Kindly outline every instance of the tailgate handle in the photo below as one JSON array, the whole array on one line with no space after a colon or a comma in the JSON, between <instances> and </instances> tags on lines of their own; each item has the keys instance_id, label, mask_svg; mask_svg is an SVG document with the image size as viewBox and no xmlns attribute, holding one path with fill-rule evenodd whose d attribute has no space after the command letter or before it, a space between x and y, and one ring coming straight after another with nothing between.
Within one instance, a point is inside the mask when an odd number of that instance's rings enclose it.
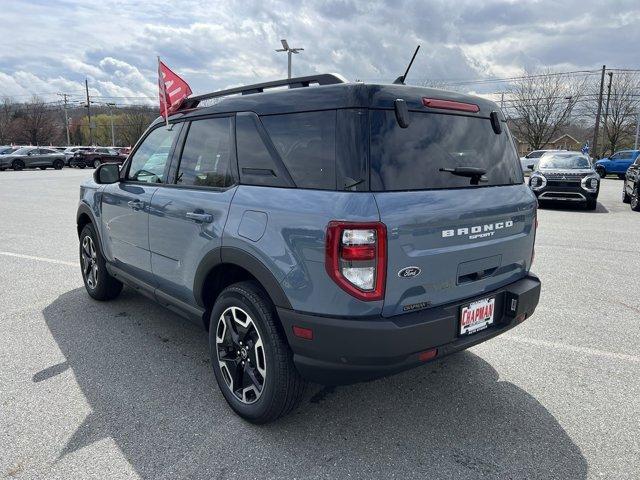
<instances>
[{"instance_id":1,"label":"tailgate handle","mask_svg":"<svg viewBox=\"0 0 640 480\"><path fill-rule=\"evenodd\" d=\"M492 268L478 271L479 272L473 272L468 274L460 275L458 278L458 284L481 280L482 278L493 275L497 269L497 266Z\"/></svg>"}]
</instances>

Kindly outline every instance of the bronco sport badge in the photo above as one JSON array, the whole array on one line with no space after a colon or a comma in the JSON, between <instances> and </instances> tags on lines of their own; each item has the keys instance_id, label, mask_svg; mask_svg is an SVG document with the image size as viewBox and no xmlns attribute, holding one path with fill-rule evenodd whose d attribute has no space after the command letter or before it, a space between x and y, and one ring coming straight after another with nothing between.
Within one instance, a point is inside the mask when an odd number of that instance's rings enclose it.
<instances>
[{"instance_id":1,"label":"bronco sport badge","mask_svg":"<svg viewBox=\"0 0 640 480\"><path fill-rule=\"evenodd\" d=\"M511 219L510 220L504 221L487 224L471 226L472 227L462 227L455 229L442 230L442 238L458 236L468 236L469 239L473 239L489 237L494 235L495 231L513 227L514 223Z\"/></svg>"}]
</instances>

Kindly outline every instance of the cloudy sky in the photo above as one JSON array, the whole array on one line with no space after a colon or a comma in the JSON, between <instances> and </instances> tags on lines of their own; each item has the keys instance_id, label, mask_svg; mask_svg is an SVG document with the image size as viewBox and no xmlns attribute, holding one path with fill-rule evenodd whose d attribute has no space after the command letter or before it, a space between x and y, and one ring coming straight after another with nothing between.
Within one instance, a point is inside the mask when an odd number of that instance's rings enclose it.
<instances>
[{"instance_id":1,"label":"cloudy sky","mask_svg":"<svg viewBox=\"0 0 640 480\"><path fill-rule=\"evenodd\" d=\"M608 0L525 1L480 0L440 1L415 0L393 1L317 0L313 2L269 0L220 1L162 0L0 0L0 93L19 101L35 94L51 99L56 92L66 92L79 101L87 77L93 96L118 103L156 102L156 55L189 81L195 94L232 86L279 78L286 76L286 55L274 51L286 37L290 45L304 47L305 51L294 57L294 76L320 72L339 72L351 80L390 81L402 72L416 44L423 45L408 81L442 80L455 81L506 77L520 74L525 69L548 67L561 71L601 68L602 64L617 68L640 68L640 0ZM496 91L500 84L475 84L463 87L469 91Z\"/></svg>"}]
</instances>

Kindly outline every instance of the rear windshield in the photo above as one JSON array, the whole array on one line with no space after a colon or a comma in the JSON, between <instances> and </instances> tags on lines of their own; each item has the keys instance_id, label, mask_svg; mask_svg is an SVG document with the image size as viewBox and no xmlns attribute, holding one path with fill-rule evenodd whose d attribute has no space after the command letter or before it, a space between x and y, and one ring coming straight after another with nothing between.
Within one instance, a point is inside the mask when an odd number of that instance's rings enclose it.
<instances>
[{"instance_id":1,"label":"rear windshield","mask_svg":"<svg viewBox=\"0 0 640 480\"><path fill-rule=\"evenodd\" d=\"M509 185L523 182L522 173L517 156L504 124L502 134L495 134L488 119L456 115L410 112L410 126L403 129L397 123L394 111L384 110L371 110L371 189L377 191L461 188L473 186L471 179L440 171L441 168L472 167L484 169L487 181L478 185L483 186Z\"/></svg>"}]
</instances>

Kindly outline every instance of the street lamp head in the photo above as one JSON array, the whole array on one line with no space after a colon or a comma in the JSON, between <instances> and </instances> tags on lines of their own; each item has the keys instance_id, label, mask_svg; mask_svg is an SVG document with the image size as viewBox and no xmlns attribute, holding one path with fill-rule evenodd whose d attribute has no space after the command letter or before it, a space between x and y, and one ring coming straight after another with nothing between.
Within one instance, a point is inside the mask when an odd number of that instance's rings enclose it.
<instances>
[{"instance_id":1,"label":"street lamp head","mask_svg":"<svg viewBox=\"0 0 640 480\"><path fill-rule=\"evenodd\" d=\"M284 51L286 51L290 49L288 43L286 39L282 39L281 42L281 43L283 47Z\"/></svg>"}]
</instances>

